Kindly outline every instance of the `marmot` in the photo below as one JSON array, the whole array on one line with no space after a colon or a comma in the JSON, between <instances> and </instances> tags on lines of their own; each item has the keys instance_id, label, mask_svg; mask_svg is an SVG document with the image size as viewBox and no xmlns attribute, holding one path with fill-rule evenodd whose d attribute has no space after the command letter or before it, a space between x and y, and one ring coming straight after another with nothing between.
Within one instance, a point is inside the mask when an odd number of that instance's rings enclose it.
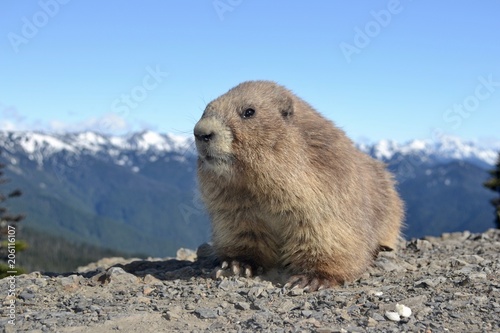
<instances>
[{"instance_id":1,"label":"marmot","mask_svg":"<svg viewBox=\"0 0 500 333\"><path fill-rule=\"evenodd\" d=\"M394 249L399 238L403 215L403 204L395 189L395 181L382 163L359 151L345 133L286 88L270 81L249 81L240 84L208 104L193 130L198 154L198 176L201 195L212 221L213 245L224 269L231 267L234 273L250 276L258 269L283 268L291 274L286 287L300 287L310 291L331 287L359 277L372 262L380 249Z\"/></svg>"}]
</instances>

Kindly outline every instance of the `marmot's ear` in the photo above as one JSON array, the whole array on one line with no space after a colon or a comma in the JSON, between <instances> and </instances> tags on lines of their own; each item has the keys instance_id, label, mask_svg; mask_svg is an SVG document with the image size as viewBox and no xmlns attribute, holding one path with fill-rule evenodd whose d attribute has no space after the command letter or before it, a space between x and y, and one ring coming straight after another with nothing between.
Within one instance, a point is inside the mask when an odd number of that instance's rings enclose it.
<instances>
[{"instance_id":1,"label":"marmot's ear","mask_svg":"<svg viewBox=\"0 0 500 333\"><path fill-rule=\"evenodd\" d=\"M289 119L293 116L294 110L293 99L289 96L285 96L282 101L280 101L281 110L281 114L285 119Z\"/></svg>"}]
</instances>

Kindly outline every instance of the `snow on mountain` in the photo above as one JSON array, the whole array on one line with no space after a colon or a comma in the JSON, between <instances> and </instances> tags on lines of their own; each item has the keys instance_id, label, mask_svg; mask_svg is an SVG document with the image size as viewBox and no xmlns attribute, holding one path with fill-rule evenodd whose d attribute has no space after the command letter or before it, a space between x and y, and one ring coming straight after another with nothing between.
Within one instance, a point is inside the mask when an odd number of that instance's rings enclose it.
<instances>
[{"instance_id":1,"label":"snow on mountain","mask_svg":"<svg viewBox=\"0 0 500 333\"><path fill-rule=\"evenodd\" d=\"M147 151L151 150L156 151L182 151L188 149L192 146L193 141L191 138L187 137L170 134L164 135L154 132L148 131L137 133L132 135L127 142L130 144L129 149L135 149L139 151Z\"/></svg>"},{"instance_id":2,"label":"snow on mountain","mask_svg":"<svg viewBox=\"0 0 500 333\"><path fill-rule=\"evenodd\" d=\"M35 132L12 132L0 131L0 146L11 152L21 152L38 161L60 152L64 152L72 154L100 154L117 155L122 152L131 151L139 153L164 153L169 152L187 154L193 153L193 140L187 137L168 134L160 134L150 131L135 133L129 136L110 136L89 131L76 133L56 134L51 134Z\"/></svg>"},{"instance_id":3,"label":"snow on mountain","mask_svg":"<svg viewBox=\"0 0 500 333\"><path fill-rule=\"evenodd\" d=\"M418 159L430 162L445 162L453 160L463 160L484 167L487 165L494 165L498 156L498 152L490 148L484 148L472 142L467 142L455 137L447 136L443 136L438 141L424 140L413 140L403 144L390 140L382 140L372 145L365 144L357 146L362 150L383 161L388 161L395 157L399 154L403 156L411 155Z\"/></svg>"},{"instance_id":4,"label":"snow on mountain","mask_svg":"<svg viewBox=\"0 0 500 333\"><path fill-rule=\"evenodd\" d=\"M87 154L111 157L117 164L130 165L128 152L138 156L145 156L150 161L154 161L161 155L168 153L177 154L178 158L195 153L194 143L191 137L168 134L162 134L151 131L138 132L123 136L111 136L89 131L76 133L56 134L51 134L35 132L18 132L0 131L0 147L12 153L23 153L39 164L43 164L43 160L59 152L64 152L70 155L78 155ZM498 152L491 148L484 148L472 142L463 141L455 137L445 136L436 141L426 140L414 140L404 143L400 143L390 140L382 140L373 144L364 143L357 145L360 149L383 161L388 161L399 156L412 156L422 161L433 162L444 162L452 160L463 160L485 167L496 162Z\"/></svg>"}]
</instances>

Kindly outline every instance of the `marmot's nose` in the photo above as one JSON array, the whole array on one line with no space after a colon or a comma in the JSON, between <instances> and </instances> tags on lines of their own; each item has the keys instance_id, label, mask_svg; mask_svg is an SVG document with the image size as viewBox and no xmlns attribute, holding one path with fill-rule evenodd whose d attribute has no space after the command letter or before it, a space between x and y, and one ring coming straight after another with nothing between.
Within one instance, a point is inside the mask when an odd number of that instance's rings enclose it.
<instances>
[{"instance_id":1,"label":"marmot's nose","mask_svg":"<svg viewBox=\"0 0 500 333\"><path fill-rule=\"evenodd\" d=\"M197 141L209 142L214 136L214 132L211 132L207 133L203 131L197 130L195 127L194 135Z\"/></svg>"}]
</instances>

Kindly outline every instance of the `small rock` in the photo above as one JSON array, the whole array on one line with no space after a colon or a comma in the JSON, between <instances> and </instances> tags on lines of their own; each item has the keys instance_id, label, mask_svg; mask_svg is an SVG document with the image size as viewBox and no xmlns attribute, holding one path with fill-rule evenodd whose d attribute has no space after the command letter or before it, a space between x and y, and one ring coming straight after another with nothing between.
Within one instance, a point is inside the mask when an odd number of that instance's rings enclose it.
<instances>
[{"instance_id":1,"label":"small rock","mask_svg":"<svg viewBox=\"0 0 500 333\"><path fill-rule=\"evenodd\" d=\"M251 287L247 294L250 299L250 300L254 301L256 299L261 295L264 290L264 288L262 287Z\"/></svg>"},{"instance_id":2,"label":"small rock","mask_svg":"<svg viewBox=\"0 0 500 333\"><path fill-rule=\"evenodd\" d=\"M419 251L423 252L431 250L433 248L433 244L428 240L422 239L415 239L417 240L413 240L408 243L407 247L411 249L412 248Z\"/></svg>"},{"instance_id":3,"label":"small rock","mask_svg":"<svg viewBox=\"0 0 500 333\"><path fill-rule=\"evenodd\" d=\"M361 333L366 331L363 328L355 326L350 325L348 326L347 327L347 332L350 333Z\"/></svg>"},{"instance_id":4,"label":"small rock","mask_svg":"<svg viewBox=\"0 0 500 333\"><path fill-rule=\"evenodd\" d=\"M380 314L375 312L374 314L373 312L372 318L378 322L385 321L385 318L381 315Z\"/></svg>"},{"instance_id":5,"label":"small rock","mask_svg":"<svg viewBox=\"0 0 500 333\"><path fill-rule=\"evenodd\" d=\"M197 256L196 252L193 250L185 248L179 248L177 251L176 255L176 259L179 260L185 260L194 262L196 260Z\"/></svg>"},{"instance_id":6,"label":"small rock","mask_svg":"<svg viewBox=\"0 0 500 333\"><path fill-rule=\"evenodd\" d=\"M290 296L299 296L304 294L304 289L300 288L293 288L295 289L291 289L289 293Z\"/></svg>"},{"instance_id":7,"label":"small rock","mask_svg":"<svg viewBox=\"0 0 500 333\"><path fill-rule=\"evenodd\" d=\"M21 292L18 297L24 301L33 299L35 296L35 294L30 290L25 290Z\"/></svg>"},{"instance_id":8,"label":"small rock","mask_svg":"<svg viewBox=\"0 0 500 333\"><path fill-rule=\"evenodd\" d=\"M94 312L99 313L101 312L101 308L98 306L93 304L91 305L90 305L89 309Z\"/></svg>"},{"instance_id":9,"label":"small rock","mask_svg":"<svg viewBox=\"0 0 500 333\"><path fill-rule=\"evenodd\" d=\"M401 320L400 316L397 312L387 311L385 313L385 317L390 320L393 321L397 322Z\"/></svg>"},{"instance_id":10,"label":"small rock","mask_svg":"<svg viewBox=\"0 0 500 333\"><path fill-rule=\"evenodd\" d=\"M478 255L463 255L459 257L459 258L466 262L470 264L478 264L484 261L484 258L483 258Z\"/></svg>"},{"instance_id":11,"label":"small rock","mask_svg":"<svg viewBox=\"0 0 500 333\"><path fill-rule=\"evenodd\" d=\"M304 317L308 318L312 315L312 311L308 310L305 310L301 311L301 313Z\"/></svg>"},{"instance_id":12,"label":"small rock","mask_svg":"<svg viewBox=\"0 0 500 333\"><path fill-rule=\"evenodd\" d=\"M106 279L113 283L137 283L138 279L135 275L128 273L125 271L120 267L112 267L107 270L105 275Z\"/></svg>"},{"instance_id":13,"label":"small rock","mask_svg":"<svg viewBox=\"0 0 500 333\"><path fill-rule=\"evenodd\" d=\"M173 311L167 310L165 314L165 318L170 321L179 319L181 317L179 313Z\"/></svg>"},{"instance_id":14,"label":"small rock","mask_svg":"<svg viewBox=\"0 0 500 333\"><path fill-rule=\"evenodd\" d=\"M246 302L239 302L235 304L235 308L241 310L249 310L250 308L250 304Z\"/></svg>"},{"instance_id":15,"label":"small rock","mask_svg":"<svg viewBox=\"0 0 500 333\"><path fill-rule=\"evenodd\" d=\"M435 287L439 284L447 280L446 279L445 277L437 277L439 278L429 279L423 279L418 281L414 283L415 287Z\"/></svg>"},{"instance_id":16,"label":"small rock","mask_svg":"<svg viewBox=\"0 0 500 333\"><path fill-rule=\"evenodd\" d=\"M214 252L213 248L210 244L206 243L204 243L198 247L196 254L198 259L202 259L209 258L214 256Z\"/></svg>"},{"instance_id":17,"label":"small rock","mask_svg":"<svg viewBox=\"0 0 500 333\"><path fill-rule=\"evenodd\" d=\"M487 274L485 273L471 273L473 274L469 274L468 277L471 280L485 280L487 278Z\"/></svg>"},{"instance_id":18,"label":"small rock","mask_svg":"<svg viewBox=\"0 0 500 333\"><path fill-rule=\"evenodd\" d=\"M469 293L457 292L456 292L453 294L455 298L463 299L467 299L472 297L473 295Z\"/></svg>"},{"instance_id":19,"label":"small rock","mask_svg":"<svg viewBox=\"0 0 500 333\"><path fill-rule=\"evenodd\" d=\"M340 309L342 310L339 310L340 317L346 321L347 322L351 321L352 319L352 318L349 314L345 309Z\"/></svg>"},{"instance_id":20,"label":"small rock","mask_svg":"<svg viewBox=\"0 0 500 333\"><path fill-rule=\"evenodd\" d=\"M368 294L379 297L383 295L383 292L382 291L378 291L370 290L368 293Z\"/></svg>"},{"instance_id":21,"label":"small rock","mask_svg":"<svg viewBox=\"0 0 500 333\"><path fill-rule=\"evenodd\" d=\"M387 272L395 271L399 271L402 270L402 267L398 266L400 265L397 265L388 259L384 258L378 258L375 262L375 266L376 266L382 269Z\"/></svg>"},{"instance_id":22,"label":"small rock","mask_svg":"<svg viewBox=\"0 0 500 333\"><path fill-rule=\"evenodd\" d=\"M466 266L468 265L468 262L465 261L457 258L453 258L450 260L452 268L453 267Z\"/></svg>"},{"instance_id":23,"label":"small rock","mask_svg":"<svg viewBox=\"0 0 500 333\"><path fill-rule=\"evenodd\" d=\"M419 269L414 265L413 265L405 261L401 261L400 264L404 269L411 271L416 271Z\"/></svg>"},{"instance_id":24,"label":"small rock","mask_svg":"<svg viewBox=\"0 0 500 333\"><path fill-rule=\"evenodd\" d=\"M464 232L443 233L441 237L444 240L451 240L460 241L460 242L465 240L472 234L468 231L464 231Z\"/></svg>"},{"instance_id":25,"label":"small rock","mask_svg":"<svg viewBox=\"0 0 500 333\"><path fill-rule=\"evenodd\" d=\"M218 317L218 315L216 311L212 309L200 308L199 308L194 311L199 317L201 319L213 319Z\"/></svg>"},{"instance_id":26,"label":"small rock","mask_svg":"<svg viewBox=\"0 0 500 333\"><path fill-rule=\"evenodd\" d=\"M396 304L395 308L396 308L397 313L402 317L407 318L411 316L412 312L410 308L402 304Z\"/></svg>"},{"instance_id":27,"label":"small rock","mask_svg":"<svg viewBox=\"0 0 500 333\"><path fill-rule=\"evenodd\" d=\"M234 287L235 286L235 282L230 280L231 279L225 278L219 283L218 287L223 290L229 290L229 289Z\"/></svg>"},{"instance_id":28,"label":"small rock","mask_svg":"<svg viewBox=\"0 0 500 333\"><path fill-rule=\"evenodd\" d=\"M285 300L281 305L278 310L278 312L282 313L286 313L292 310L297 307L292 301L288 300Z\"/></svg>"},{"instance_id":29,"label":"small rock","mask_svg":"<svg viewBox=\"0 0 500 333\"><path fill-rule=\"evenodd\" d=\"M150 274L147 274L144 278L144 283L147 284L158 285L162 285L163 283L162 281Z\"/></svg>"},{"instance_id":30,"label":"small rock","mask_svg":"<svg viewBox=\"0 0 500 333\"><path fill-rule=\"evenodd\" d=\"M143 296L140 296L135 299L135 301L138 303L149 304L151 303L151 299L148 298Z\"/></svg>"},{"instance_id":31,"label":"small rock","mask_svg":"<svg viewBox=\"0 0 500 333\"><path fill-rule=\"evenodd\" d=\"M473 265L469 264L459 269L461 270L456 271L456 273L461 274L467 275L477 271L478 266L477 265Z\"/></svg>"},{"instance_id":32,"label":"small rock","mask_svg":"<svg viewBox=\"0 0 500 333\"><path fill-rule=\"evenodd\" d=\"M150 295L150 294L156 289L149 286L144 286L143 289L143 294L146 296Z\"/></svg>"},{"instance_id":33,"label":"small rock","mask_svg":"<svg viewBox=\"0 0 500 333\"><path fill-rule=\"evenodd\" d=\"M42 287L42 288L47 286L48 284L47 279L43 278L38 278L34 280L35 285L39 286L37 287Z\"/></svg>"},{"instance_id":34,"label":"small rock","mask_svg":"<svg viewBox=\"0 0 500 333\"><path fill-rule=\"evenodd\" d=\"M59 280L60 285L62 286L65 291L73 291L79 288L79 284L82 278L80 275L79 275L74 274L67 277L64 277L60 279Z\"/></svg>"},{"instance_id":35,"label":"small rock","mask_svg":"<svg viewBox=\"0 0 500 333\"><path fill-rule=\"evenodd\" d=\"M367 323L367 327L375 327L378 323L378 321L371 317L369 317Z\"/></svg>"}]
</instances>

